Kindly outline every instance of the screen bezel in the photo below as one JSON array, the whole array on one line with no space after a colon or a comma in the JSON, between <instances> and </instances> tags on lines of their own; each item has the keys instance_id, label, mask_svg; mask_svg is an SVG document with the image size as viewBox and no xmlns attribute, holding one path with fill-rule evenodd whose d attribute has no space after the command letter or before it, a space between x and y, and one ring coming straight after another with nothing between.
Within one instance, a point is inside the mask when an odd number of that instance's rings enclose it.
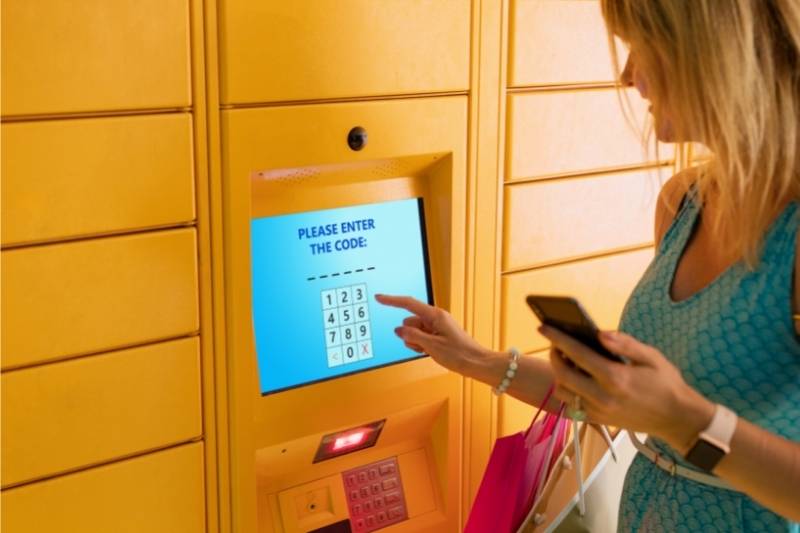
<instances>
[{"instance_id":1,"label":"screen bezel","mask_svg":"<svg viewBox=\"0 0 800 533\"><path fill-rule=\"evenodd\" d=\"M427 299L426 304L435 306L431 272L431 266L428 241L427 227L424 206L424 199L420 197L392 200L384 202L376 202L364 204L356 204L346 207L357 207L399 201L416 199L418 208L420 233L426 285ZM313 380L264 392L259 390L260 396L264 397L301 388L380 369L429 357L425 352L410 357L387 363L345 373ZM259 361L254 341L255 368L257 374L259 371ZM255 338L255 328L252 327L253 334ZM260 390L260 381L256 380L259 385Z\"/></svg>"}]
</instances>

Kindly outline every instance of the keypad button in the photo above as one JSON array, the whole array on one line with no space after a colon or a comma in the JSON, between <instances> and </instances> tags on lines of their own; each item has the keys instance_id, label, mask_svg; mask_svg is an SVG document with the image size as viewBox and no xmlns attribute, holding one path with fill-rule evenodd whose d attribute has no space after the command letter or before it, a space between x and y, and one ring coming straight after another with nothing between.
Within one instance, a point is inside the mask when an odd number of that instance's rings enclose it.
<instances>
[{"instance_id":1,"label":"keypad button","mask_svg":"<svg viewBox=\"0 0 800 533\"><path fill-rule=\"evenodd\" d=\"M358 529L362 529L366 527L365 524L365 520L363 519L357 519L355 522L355 527Z\"/></svg>"},{"instance_id":2,"label":"keypad button","mask_svg":"<svg viewBox=\"0 0 800 533\"><path fill-rule=\"evenodd\" d=\"M387 513L390 520L398 519L399 518L404 517L405 513L403 507L393 507L388 510Z\"/></svg>"},{"instance_id":3,"label":"keypad button","mask_svg":"<svg viewBox=\"0 0 800 533\"><path fill-rule=\"evenodd\" d=\"M343 364L343 355L341 345L336 347L330 348L327 349L327 361L329 367L335 367Z\"/></svg>"},{"instance_id":4,"label":"keypad button","mask_svg":"<svg viewBox=\"0 0 800 533\"><path fill-rule=\"evenodd\" d=\"M358 304L354 306L354 318L356 322L364 322L369 320L369 311L368 304L364 303L362 304Z\"/></svg>"},{"instance_id":5,"label":"keypad button","mask_svg":"<svg viewBox=\"0 0 800 533\"><path fill-rule=\"evenodd\" d=\"M383 508L384 504L384 501L382 497L378 497L373 500L373 505L375 509L379 509Z\"/></svg>"},{"instance_id":6,"label":"keypad button","mask_svg":"<svg viewBox=\"0 0 800 533\"><path fill-rule=\"evenodd\" d=\"M397 502L401 500L401 495L399 491L391 491L393 492L389 492L384 495L384 499L387 504L389 504Z\"/></svg>"},{"instance_id":7,"label":"keypad button","mask_svg":"<svg viewBox=\"0 0 800 533\"><path fill-rule=\"evenodd\" d=\"M373 480L377 478L378 477L378 473L377 469L373 468L371 468L368 472L368 476L370 480Z\"/></svg>"},{"instance_id":8,"label":"keypad button","mask_svg":"<svg viewBox=\"0 0 800 533\"><path fill-rule=\"evenodd\" d=\"M330 310L324 310L324 323L326 328L339 327L339 313L335 308Z\"/></svg>"},{"instance_id":9,"label":"keypad button","mask_svg":"<svg viewBox=\"0 0 800 533\"><path fill-rule=\"evenodd\" d=\"M357 483L356 476L352 474L347 476L346 480L348 487L352 487L356 486Z\"/></svg>"},{"instance_id":10,"label":"keypad button","mask_svg":"<svg viewBox=\"0 0 800 533\"><path fill-rule=\"evenodd\" d=\"M326 348L331 348L339 346L342 344L340 328L326 328L325 331Z\"/></svg>"},{"instance_id":11,"label":"keypad button","mask_svg":"<svg viewBox=\"0 0 800 533\"><path fill-rule=\"evenodd\" d=\"M339 324L343 326L352 324L355 318L353 306L341 306L338 311L339 313Z\"/></svg>"},{"instance_id":12,"label":"keypad button","mask_svg":"<svg viewBox=\"0 0 800 533\"><path fill-rule=\"evenodd\" d=\"M331 309L337 307L338 303L336 294L336 290L326 290L321 292L322 306L323 310Z\"/></svg>"},{"instance_id":13,"label":"keypad button","mask_svg":"<svg viewBox=\"0 0 800 533\"><path fill-rule=\"evenodd\" d=\"M396 478L390 478L382 481L382 487L384 490L388 490L396 488L398 484Z\"/></svg>"},{"instance_id":14,"label":"keypad button","mask_svg":"<svg viewBox=\"0 0 800 533\"><path fill-rule=\"evenodd\" d=\"M350 287L344 287L336 289L337 305L341 306L344 305L352 305L353 302L352 297L352 292Z\"/></svg>"},{"instance_id":15,"label":"keypad button","mask_svg":"<svg viewBox=\"0 0 800 533\"><path fill-rule=\"evenodd\" d=\"M379 467L380 474L383 475L394 474L395 470L394 464L384 464Z\"/></svg>"},{"instance_id":16,"label":"keypad button","mask_svg":"<svg viewBox=\"0 0 800 533\"><path fill-rule=\"evenodd\" d=\"M350 363L356 362L359 360L358 353L358 344L355 343L351 344L346 344L342 346L343 360L345 364Z\"/></svg>"},{"instance_id":17,"label":"keypad button","mask_svg":"<svg viewBox=\"0 0 800 533\"><path fill-rule=\"evenodd\" d=\"M358 342L356 346L359 360L369 359L373 357L372 349L372 345L371 341L367 340Z\"/></svg>"},{"instance_id":18,"label":"keypad button","mask_svg":"<svg viewBox=\"0 0 800 533\"><path fill-rule=\"evenodd\" d=\"M373 511L373 503L370 501L366 501L365 503L364 501L363 508L365 513L369 513Z\"/></svg>"},{"instance_id":19,"label":"keypad button","mask_svg":"<svg viewBox=\"0 0 800 533\"><path fill-rule=\"evenodd\" d=\"M356 504L351 507L353 515L357 515L361 514L362 510L361 505Z\"/></svg>"},{"instance_id":20,"label":"keypad button","mask_svg":"<svg viewBox=\"0 0 800 533\"><path fill-rule=\"evenodd\" d=\"M367 526L372 527L376 525L376 520L375 516L371 515L367 517L366 517L365 521Z\"/></svg>"},{"instance_id":21,"label":"keypad button","mask_svg":"<svg viewBox=\"0 0 800 533\"><path fill-rule=\"evenodd\" d=\"M358 285L352 286L352 293L353 303L357 303L367 301L367 284L360 284Z\"/></svg>"},{"instance_id":22,"label":"keypad button","mask_svg":"<svg viewBox=\"0 0 800 533\"><path fill-rule=\"evenodd\" d=\"M384 512L382 511L376 514L376 518L379 523L382 523L386 521L387 519L387 514Z\"/></svg>"},{"instance_id":23,"label":"keypad button","mask_svg":"<svg viewBox=\"0 0 800 533\"><path fill-rule=\"evenodd\" d=\"M378 495L381 491L381 485L380 485L376 483L371 486L373 496L374 495Z\"/></svg>"},{"instance_id":24,"label":"keypad button","mask_svg":"<svg viewBox=\"0 0 800 533\"><path fill-rule=\"evenodd\" d=\"M355 324L354 328L358 342L359 341L369 340L371 335L369 322L359 322Z\"/></svg>"},{"instance_id":25,"label":"keypad button","mask_svg":"<svg viewBox=\"0 0 800 533\"><path fill-rule=\"evenodd\" d=\"M367 481L367 473L365 472L359 472L358 475L358 479L359 483L363 483Z\"/></svg>"},{"instance_id":26,"label":"keypad button","mask_svg":"<svg viewBox=\"0 0 800 533\"><path fill-rule=\"evenodd\" d=\"M362 487L359 492L359 496L362 498L369 498L370 494L369 489L368 487Z\"/></svg>"},{"instance_id":27,"label":"keypad button","mask_svg":"<svg viewBox=\"0 0 800 533\"><path fill-rule=\"evenodd\" d=\"M355 326L351 325L349 326L345 326L341 328L341 337L343 343L348 344L355 342L357 338L356 330Z\"/></svg>"}]
</instances>

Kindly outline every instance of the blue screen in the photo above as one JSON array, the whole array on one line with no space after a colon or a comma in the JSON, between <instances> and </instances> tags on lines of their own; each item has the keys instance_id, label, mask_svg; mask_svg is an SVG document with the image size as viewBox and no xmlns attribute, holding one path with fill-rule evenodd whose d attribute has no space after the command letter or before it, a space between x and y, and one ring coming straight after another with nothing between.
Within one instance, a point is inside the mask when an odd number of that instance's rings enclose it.
<instances>
[{"instance_id":1,"label":"blue screen","mask_svg":"<svg viewBox=\"0 0 800 533\"><path fill-rule=\"evenodd\" d=\"M261 394L265 394L415 358L421 355L408 349L394 334L394 330L409 313L380 305L373 299L376 293L408 295L432 304L422 199L409 199L255 219L251 223L252 290L254 332Z\"/></svg>"}]
</instances>

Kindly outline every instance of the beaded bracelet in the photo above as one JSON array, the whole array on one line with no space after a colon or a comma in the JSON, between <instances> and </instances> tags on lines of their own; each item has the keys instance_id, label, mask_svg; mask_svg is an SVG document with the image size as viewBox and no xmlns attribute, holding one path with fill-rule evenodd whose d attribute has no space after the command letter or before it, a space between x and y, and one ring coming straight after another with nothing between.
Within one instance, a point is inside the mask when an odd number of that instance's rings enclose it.
<instances>
[{"instance_id":1,"label":"beaded bracelet","mask_svg":"<svg viewBox=\"0 0 800 533\"><path fill-rule=\"evenodd\" d=\"M492 390L498 396L505 393L514 377L518 368L518 361L520 354L516 348L512 347L509 349L510 359L509 364L501 383Z\"/></svg>"}]
</instances>

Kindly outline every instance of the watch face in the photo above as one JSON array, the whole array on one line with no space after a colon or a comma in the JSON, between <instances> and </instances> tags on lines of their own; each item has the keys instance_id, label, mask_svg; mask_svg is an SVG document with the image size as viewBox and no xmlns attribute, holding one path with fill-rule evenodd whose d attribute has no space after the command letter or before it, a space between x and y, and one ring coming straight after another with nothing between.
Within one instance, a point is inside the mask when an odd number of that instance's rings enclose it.
<instances>
[{"instance_id":1,"label":"watch face","mask_svg":"<svg viewBox=\"0 0 800 533\"><path fill-rule=\"evenodd\" d=\"M686 460L690 463L706 471L711 472L718 462L725 456L725 451L704 440L700 439L696 443L686 456Z\"/></svg>"}]
</instances>

